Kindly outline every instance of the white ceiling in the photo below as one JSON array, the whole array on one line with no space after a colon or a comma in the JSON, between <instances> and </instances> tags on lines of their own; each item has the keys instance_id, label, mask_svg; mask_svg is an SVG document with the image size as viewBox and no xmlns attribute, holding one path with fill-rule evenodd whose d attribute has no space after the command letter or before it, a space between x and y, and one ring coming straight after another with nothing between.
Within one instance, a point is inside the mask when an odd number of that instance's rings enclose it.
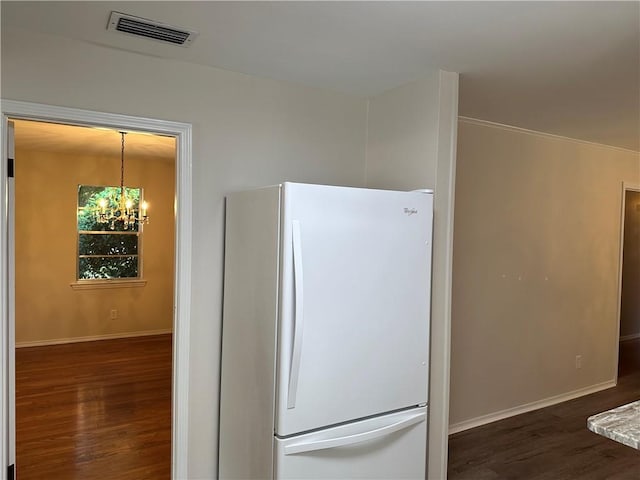
<instances>
[{"instance_id":1,"label":"white ceiling","mask_svg":"<svg viewBox=\"0 0 640 480\"><path fill-rule=\"evenodd\" d=\"M2 25L66 36L106 46L360 95L370 96L418 78L426 72L438 68L461 73L460 114L507 124L640 151L640 2L589 1L585 2L450 2L190 2L182 1L160 2L10 2L2 0ZM190 49L106 31L112 9L198 31L199 35Z\"/></svg>"}]
</instances>

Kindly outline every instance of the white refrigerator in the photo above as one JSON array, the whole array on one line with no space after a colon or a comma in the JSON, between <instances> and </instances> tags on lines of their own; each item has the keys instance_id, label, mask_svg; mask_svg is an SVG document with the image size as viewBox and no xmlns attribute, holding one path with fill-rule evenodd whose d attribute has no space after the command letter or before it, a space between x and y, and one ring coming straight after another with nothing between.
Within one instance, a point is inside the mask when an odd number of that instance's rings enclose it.
<instances>
[{"instance_id":1,"label":"white refrigerator","mask_svg":"<svg viewBox=\"0 0 640 480\"><path fill-rule=\"evenodd\" d=\"M426 476L432 230L433 196L428 192L404 192L289 183L230 195L226 199L225 258L218 465L220 479L422 479Z\"/></svg>"}]
</instances>

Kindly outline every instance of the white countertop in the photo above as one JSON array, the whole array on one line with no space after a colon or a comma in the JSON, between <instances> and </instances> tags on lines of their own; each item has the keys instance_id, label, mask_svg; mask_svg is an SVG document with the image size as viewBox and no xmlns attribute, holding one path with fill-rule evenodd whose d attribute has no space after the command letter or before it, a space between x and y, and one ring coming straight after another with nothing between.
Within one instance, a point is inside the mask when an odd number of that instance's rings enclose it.
<instances>
[{"instance_id":1,"label":"white countertop","mask_svg":"<svg viewBox=\"0 0 640 480\"><path fill-rule=\"evenodd\" d=\"M640 450L640 400L592 416L587 419L588 430L636 449Z\"/></svg>"}]
</instances>

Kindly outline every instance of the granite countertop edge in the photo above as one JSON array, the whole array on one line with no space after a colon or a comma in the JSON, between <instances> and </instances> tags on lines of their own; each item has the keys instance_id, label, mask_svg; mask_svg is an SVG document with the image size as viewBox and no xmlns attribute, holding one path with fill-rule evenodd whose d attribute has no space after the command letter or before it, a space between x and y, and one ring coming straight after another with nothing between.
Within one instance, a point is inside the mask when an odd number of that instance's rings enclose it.
<instances>
[{"instance_id":1,"label":"granite countertop edge","mask_svg":"<svg viewBox=\"0 0 640 480\"><path fill-rule=\"evenodd\" d=\"M591 416L587 420L587 426L590 431L633 448L640 450L640 400Z\"/></svg>"}]
</instances>

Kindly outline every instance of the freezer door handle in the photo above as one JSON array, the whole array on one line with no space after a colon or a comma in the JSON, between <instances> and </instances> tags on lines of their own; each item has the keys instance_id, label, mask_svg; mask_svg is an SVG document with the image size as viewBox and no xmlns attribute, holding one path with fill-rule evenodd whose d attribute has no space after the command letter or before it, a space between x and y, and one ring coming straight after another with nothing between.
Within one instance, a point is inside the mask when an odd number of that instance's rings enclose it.
<instances>
[{"instance_id":1,"label":"freezer door handle","mask_svg":"<svg viewBox=\"0 0 640 480\"><path fill-rule=\"evenodd\" d=\"M397 422L372 430L360 433L332 438L327 438L314 441L310 441L294 444L284 446L284 455L290 455L323 449L334 448L359 443L379 438L421 422L426 419L426 412L413 413Z\"/></svg>"},{"instance_id":2,"label":"freezer door handle","mask_svg":"<svg viewBox=\"0 0 640 480\"><path fill-rule=\"evenodd\" d=\"M292 243L294 274L294 296L295 302L293 326L294 324L294 334L291 363L289 377L287 404L287 409L295 409L297 388L300 364L304 321L304 310L303 273L300 222L297 220L292 220Z\"/></svg>"}]
</instances>

